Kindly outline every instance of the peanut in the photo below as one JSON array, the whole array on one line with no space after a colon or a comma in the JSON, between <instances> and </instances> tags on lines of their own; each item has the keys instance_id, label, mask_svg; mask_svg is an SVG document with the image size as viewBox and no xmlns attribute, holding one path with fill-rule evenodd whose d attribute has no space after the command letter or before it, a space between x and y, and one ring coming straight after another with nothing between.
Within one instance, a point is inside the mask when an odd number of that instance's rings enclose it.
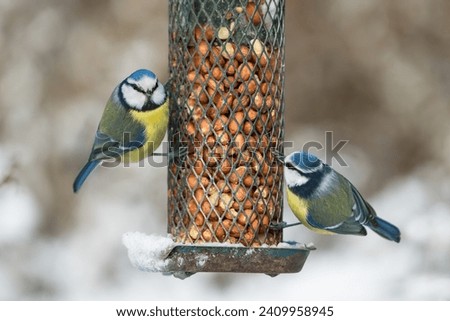
<instances>
[{"instance_id":1,"label":"peanut","mask_svg":"<svg viewBox=\"0 0 450 321\"><path fill-rule=\"evenodd\" d=\"M202 211L205 215L208 215L211 211L211 204L208 200L204 200L202 203L201 207Z\"/></svg>"},{"instance_id":2,"label":"peanut","mask_svg":"<svg viewBox=\"0 0 450 321\"><path fill-rule=\"evenodd\" d=\"M189 122L186 126L186 128L188 135L194 135L195 133L195 125L191 122Z\"/></svg>"},{"instance_id":3,"label":"peanut","mask_svg":"<svg viewBox=\"0 0 450 321\"><path fill-rule=\"evenodd\" d=\"M254 180L252 176L251 175L247 175L244 179L243 182L246 187L252 187Z\"/></svg>"},{"instance_id":4,"label":"peanut","mask_svg":"<svg viewBox=\"0 0 450 321\"><path fill-rule=\"evenodd\" d=\"M214 48L213 46L211 53L210 53L208 62L212 65L218 65L222 66L225 64L225 60L221 54L221 50L219 46L215 46Z\"/></svg>"},{"instance_id":5,"label":"peanut","mask_svg":"<svg viewBox=\"0 0 450 321\"><path fill-rule=\"evenodd\" d=\"M229 29L225 27L221 27L220 29L219 27L218 34L218 38L222 40L224 40L228 38L229 38L230 34Z\"/></svg>"},{"instance_id":6,"label":"peanut","mask_svg":"<svg viewBox=\"0 0 450 321\"><path fill-rule=\"evenodd\" d=\"M194 199L190 199L188 203L188 210L191 216L194 216L198 211L198 206Z\"/></svg>"},{"instance_id":7,"label":"peanut","mask_svg":"<svg viewBox=\"0 0 450 321\"><path fill-rule=\"evenodd\" d=\"M238 71L238 77L239 77L241 81L247 81L250 77L254 69L254 64L250 62L249 62L246 64L244 63L239 66Z\"/></svg>"},{"instance_id":8,"label":"peanut","mask_svg":"<svg viewBox=\"0 0 450 321\"><path fill-rule=\"evenodd\" d=\"M210 230L208 229L204 229L202 233L202 238L203 236L204 241L208 242L211 241L212 237L212 234Z\"/></svg>"},{"instance_id":9,"label":"peanut","mask_svg":"<svg viewBox=\"0 0 450 321\"><path fill-rule=\"evenodd\" d=\"M228 179L230 183L234 184L238 183L240 178L243 177L247 170L245 166L239 166L235 171L230 174L229 179ZM234 186L236 186L235 184Z\"/></svg>"},{"instance_id":10,"label":"peanut","mask_svg":"<svg viewBox=\"0 0 450 321\"><path fill-rule=\"evenodd\" d=\"M218 67L214 67L211 72L213 77L217 80L221 80L223 75L223 74L220 68Z\"/></svg>"},{"instance_id":11,"label":"peanut","mask_svg":"<svg viewBox=\"0 0 450 321\"><path fill-rule=\"evenodd\" d=\"M197 227L193 226L192 225L189 231L189 235L192 239L196 240L199 236L200 235Z\"/></svg>"},{"instance_id":12,"label":"peanut","mask_svg":"<svg viewBox=\"0 0 450 321\"><path fill-rule=\"evenodd\" d=\"M196 213L195 220L195 224L198 226L202 226L204 222L205 219L203 214L199 213L197 215Z\"/></svg>"},{"instance_id":13,"label":"peanut","mask_svg":"<svg viewBox=\"0 0 450 321\"><path fill-rule=\"evenodd\" d=\"M245 141L245 140L244 136L240 133L236 136L235 141L236 146L238 149L242 149L244 145Z\"/></svg>"},{"instance_id":14,"label":"peanut","mask_svg":"<svg viewBox=\"0 0 450 321\"><path fill-rule=\"evenodd\" d=\"M232 43L226 43L221 53L222 57L223 57L228 60L234 57L235 53L235 45Z\"/></svg>"},{"instance_id":15,"label":"peanut","mask_svg":"<svg viewBox=\"0 0 450 321\"><path fill-rule=\"evenodd\" d=\"M225 238L225 233L226 235L224 228L218 222L214 222L213 225L213 229L215 229L215 234L217 238L221 241Z\"/></svg>"},{"instance_id":16,"label":"peanut","mask_svg":"<svg viewBox=\"0 0 450 321\"><path fill-rule=\"evenodd\" d=\"M246 7L246 15L248 20L251 21L254 25L258 25L261 23L262 19L261 15L257 9L256 6L256 4L252 2L249 2Z\"/></svg>"},{"instance_id":17,"label":"peanut","mask_svg":"<svg viewBox=\"0 0 450 321\"><path fill-rule=\"evenodd\" d=\"M225 211L228 207L229 206L232 199L231 195L226 193L222 193L219 197L218 202L218 207L223 211Z\"/></svg>"},{"instance_id":18,"label":"peanut","mask_svg":"<svg viewBox=\"0 0 450 321\"><path fill-rule=\"evenodd\" d=\"M240 202L241 202L245 199L247 194L246 189L245 190L242 186L238 186L236 191L235 193L236 199Z\"/></svg>"},{"instance_id":19,"label":"peanut","mask_svg":"<svg viewBox=\"0 0 450 321\"><path fill-rule=\"evenodd\" d=\"M264 50L264 46L262 42L258 39L254 39L250 41L251 46L255 55L258 57L260 57L262 54Z\"/></svg>"},{"instance_id":20,"label":"peanut","mask_svg":"<svg viewBox=\"0 0 450 321\"><path fill-rule=\"evenodd\" d=\"M241 45L238 51L236 51L236 60L240 63L242 63L245 59L249 59L251 57L249 48L247 46Z\"/></svg>"},{"instance_id":21,"label":"peanut","mask_svg":"<svg viewBox=\"0 0 450 321\"><path fill-rule=\"evenodd\" d=\"M205 192L204 191L202 188L198 188L200 189L195 190L194 194L195 198L199 204L200 203L201 203L204 197Z\"/></svg>"},{"instance_id":22,"label":"peanut","mask_svg":"<svg viewBox=\"0 0 450 321\"><path fill-rule=\"evenodd\" d=\"M247 135L249 135L251 133L252 129L253 126L251 122L247 121L245 121L244 124L243 128L243 132Z\"/></svg>"},{"instance_id":23,"label":"peanut","mask_svg":"<svg viewBox=\"0 0 450 321\"><path fill-rule=\"evenodd\" d=\"M229 193L231 190L229 186L229 185L226 184L225 180L222 179L222 180L217 181L217 186L220 191L224 193Z\"/></svg>"},{"instance_id":24,"label":"peanut","mask_svg":"<svg viewBox=\"0 0 450 321\"><path fill-rule=\"evenodd\" d=\"M196 160L194 166L194 171L195 171L197 175L201 175L203 173L203 169L204 167L202 161L198 160Z\"/></svg>"},{"instance_id":25,"label":"peanut","mask_svg":"<svg viewBox=\"0 0 450 321\"><path fill-rule=\"evenodd\" d=\"M242 124L244 119L244 115L243 112L237 112L236 114L235 112L234 118L232 118L229 122L228 126L229 130L232 134L236 134L239 129L240 125Z\"/></svg>"},{"instance_id":26,"label":"peanut","mask_svg":"<svg viewBox=\"0 0 450 321\"><path fill-rule=\"evenodd\" d=\"M198 51L201 55L206 56L206 55L208 52L208 43L202 40L199 44L198 47Z\"/></svg>"},{"instance_id":27,"label":"peanut","mask_svg":"<svg viewBox=\"0 0 450 321\"><path fill-rule=\"evenodd\" d=\"M190 174L187 179L188 185L191 189L193 189L197 187L198 185L197 177L193 174Z\"/></svg>"}]
</instances>

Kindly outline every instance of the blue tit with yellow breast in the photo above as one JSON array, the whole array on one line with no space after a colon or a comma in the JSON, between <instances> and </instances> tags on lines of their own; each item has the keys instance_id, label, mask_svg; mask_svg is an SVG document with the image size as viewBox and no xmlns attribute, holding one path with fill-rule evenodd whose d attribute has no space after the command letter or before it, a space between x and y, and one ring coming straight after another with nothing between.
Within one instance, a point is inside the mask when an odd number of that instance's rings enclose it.
<instances>
[{"instance_id":1,"label":"blue tit with yellow breast","mask_svg":"<svg viewBox=\"0 0 450 321\"><path fill-rule=\"evenodd\" d=\"M119 84L113 91L107 103L98 127L92 149L88 161L76 178L73 184L73 190L75 194L81 187L88 176L102 161L114 159L124 161L136 162L151 155L163 140L168 126L169 115L167 94L164 85L159 81L154 73L145 69L141 69L134 72Z\"/></svg>"},{"instance_id":2,"label":"blue tit with yellow breast","mask_svg":"<svg viewBox=\"0 0 450 321\"><path fill-rule=\"evenodd\" d=\"M367 235L365 225L384 238L396 242L400 242L400 232L398 228L386 221L378 217L374 209L361 195L349 180L313 155L306 152L293 152L284 159L285 173L285 178L287 186L287 197L290 208L302 224L313 231L324 234L342 234Z\"/></svg>"}]
</instances>

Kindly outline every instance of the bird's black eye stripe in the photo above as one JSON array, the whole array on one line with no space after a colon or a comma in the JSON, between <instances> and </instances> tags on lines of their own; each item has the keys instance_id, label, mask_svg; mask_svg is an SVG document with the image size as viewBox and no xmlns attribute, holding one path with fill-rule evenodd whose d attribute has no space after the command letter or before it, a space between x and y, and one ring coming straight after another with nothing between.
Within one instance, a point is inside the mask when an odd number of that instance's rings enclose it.
<instances>
[{"instance_id":1,"label":"bird's black eye stripe","mask_svg":"<svg viewBox=\"0 0 450 321\"><path fill-rule=\"evenodd\" d=\"M133 83L126 82L127 84L137 91L142 93L145 94L144 90L135 84Z\"/></svg>"},{"instance_id":2,"label":"bird's black eye stripe","mask_svg":"<svg viewBox=\"0 0 450 321\"><path fill-rule=\"evenodd\" d=\"M307 174L303 172L292 164L293 163L286 163L285 166L289 169L293 170L304 176Z\"/></svg>"},{"instance_id":3,"label":"bird's black eye stripe","mask_svg":"<svg viewBox=\"0 0 450 321\"><path fill-rule=\"evenodd\" d=\"M135 83L131 83L127 81L125 83L130 86L137 91L144 94L145 95L149 96L153 94L153 93L157 88L159 83L157 79L155 83L155 84L151 90L147 91L145 91L140 87L136 84Z\"/></svg>"},{"instance_id":4,"label":"bird's black eye stripe","mask_svg":"<svg viewBox=\"0 0 450 321\"><path fill-rule=\"evenodd\" d=\"M155 85L153 87L150 91L150 92L147 93L150 95L155 91L158 86L158 80L156 79Z\"/></svg>"},{"instance_id":5,"label":"bird's black eye stripe","mask_svg":"<svg viewBox=\"0 0 450 321\"><path fill-rule=\"evenodd\" d=\"M290 163L286 163L286 166L288 169L297 170L295 167L296 166L294 166Z\"/></svg>"},{"instance_id":6,"label":"bird's black eye stripe","mask_svg":"<svg viewBox=\"0 0 450 321\"><path fill-rule=\"evenodd\" d=\"M133 84L133 88L137 91L145 94L144 90L135 84Z\"/></svg>"}]
</instances>

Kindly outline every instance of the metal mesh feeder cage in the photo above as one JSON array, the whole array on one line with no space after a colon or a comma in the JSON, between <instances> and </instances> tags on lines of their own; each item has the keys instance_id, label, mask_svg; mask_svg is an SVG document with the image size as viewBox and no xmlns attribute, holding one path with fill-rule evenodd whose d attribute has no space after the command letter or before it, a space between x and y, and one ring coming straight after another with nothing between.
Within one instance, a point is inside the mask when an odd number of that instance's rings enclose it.
<instances>
[{"instance_id":1,"label":"metal mesh feeder cage","mask_svg":"<svg viewBox=\"0 0 450 321\"><path fill-rule=\"evenodd\" d=\"M169 160L168 181L168 231L178 244L170 254L169 272L250 272L271 274L300 272L310 250L299 246L277 247L282 241L282 230L272 229L270 224L282 222L283 182L283 166L274 154L274 148L281 148L284 136L284 0L263 0L259 1L171 0L169 4L169 50L171 81L170 86L170 114L169 139L175 150L187 149L186 157Z\"/></svg>"}]
</instances>

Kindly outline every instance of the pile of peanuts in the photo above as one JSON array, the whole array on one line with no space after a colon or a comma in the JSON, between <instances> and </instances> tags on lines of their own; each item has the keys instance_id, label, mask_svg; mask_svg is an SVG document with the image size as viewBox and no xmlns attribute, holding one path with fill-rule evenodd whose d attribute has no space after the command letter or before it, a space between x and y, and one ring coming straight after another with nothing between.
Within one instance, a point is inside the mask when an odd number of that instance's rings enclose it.
<instances>
[{"instance_id":1,"label":"pile of peanuts","mask_svg":"<svg viewBox=\"0 0 450 321\"><path fill-rule=\"evenodd\" d=\"M197 26L194 30L193 41L185 58L189 62L185 81L186 99L178 124L188 146L188 154L183 166L170 165L172 175L169 179L169 230L181 243L204 243L217 242L238 243L254 247L263 244L277 244L281 239L281 231L270 230L269 223L281 220L281 180L283 167L272 152L271 148L277 145L282 137L281 91L280 84L281 55L278 48L271 48L258 39L252 39L247 43L238 45L233 41L233 21L228 26L215 28L208 25ZM254 3L249 2L246 8L235 8L238 14L245 14L250 22L257 25L261 23L261 15L255 12Z\"/></svg>"}]
</instances>

